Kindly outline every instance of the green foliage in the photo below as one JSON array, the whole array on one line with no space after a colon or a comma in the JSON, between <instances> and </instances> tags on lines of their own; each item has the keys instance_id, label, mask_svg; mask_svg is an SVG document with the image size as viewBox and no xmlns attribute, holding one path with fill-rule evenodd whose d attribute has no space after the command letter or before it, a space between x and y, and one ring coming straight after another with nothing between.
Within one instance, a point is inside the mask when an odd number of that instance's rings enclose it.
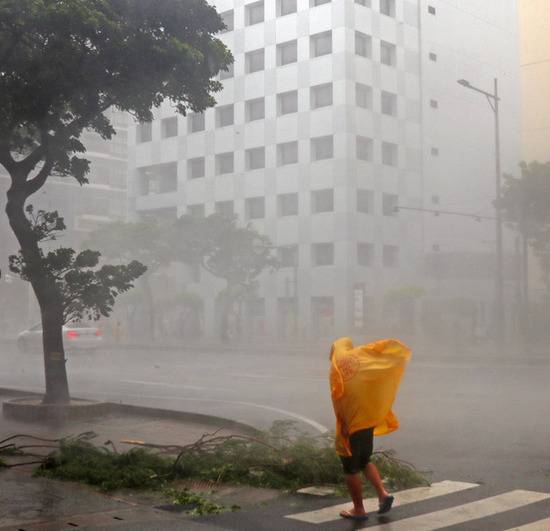
<instances>
[{"instance_id":1,"label":"green foliage","mask_svg":"<svg viewBox=\"0 0 550 531\"><path fill-rule=\"evenodd\" d=\"M417 286L411 285L391 289L386 292L385 297L388 301L393 302L397 302L403 300L412 300L420 298L425 294L424 288Z\"/></svg>"},{"instance_id":2,"label":"green foliage","mask_svg":"<svg viewBox=\"0 0 550 531\"><path fill-rule=\"evenodd\" d=\"M101 316L108 316L111 312L117 296L126 292L133 287L133 282L146 271L146 267L135 260L126 265L104 265L99 267L100 252L85 250L79 253L72 249L61 247L45 253L39 248L40 259L38 263L27 261L22 253L10 256L10 271L29 281L35 274L45 274L54 279L60 294L65 322L72 320L79 320L84 317L97 319ZM55 240L57 232L65 228L63 221L56 212L39 211L35 216L32 206L28 205L27 210L32 229L38 241Z\"/></svg>"},{"instance_id":3,"label":"green foliage","mask_svg":"<svg viewBox=\"0 0 550 531\"><path fill-rule=\"evenodd\" d=\"M187 489L167 489L163 492L169 499L172 504L177 505L189 506L185 513L195 516L199 516L207 514L216 514L224 511L224 507L213 502L200 495L191 492Z\"/></svg>"}]
</instances>

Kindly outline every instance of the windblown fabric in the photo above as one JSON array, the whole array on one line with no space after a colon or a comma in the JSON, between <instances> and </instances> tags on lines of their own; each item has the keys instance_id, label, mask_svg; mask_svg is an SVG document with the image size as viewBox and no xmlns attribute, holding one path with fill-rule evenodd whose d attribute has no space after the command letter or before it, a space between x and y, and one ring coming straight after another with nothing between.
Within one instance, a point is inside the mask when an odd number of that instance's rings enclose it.
<instances>
[{"instance_id":1,"label":"windblown fabric","mask_svg":"<svg viewBox=\"0 0 550 531\"><path fill-rule=\"evenodd\" d=\"M375 436L388 434L398 429L399 422L392 409L404 370L411 356L411 350L402 343L393 339L387 339L354 348L350 338L340 338L333 344L331 354L330 385L333 405L336 417L336 450L339 455L351 456L349 436L359 430L374 427Z\"/></svg>"}]
</instances>

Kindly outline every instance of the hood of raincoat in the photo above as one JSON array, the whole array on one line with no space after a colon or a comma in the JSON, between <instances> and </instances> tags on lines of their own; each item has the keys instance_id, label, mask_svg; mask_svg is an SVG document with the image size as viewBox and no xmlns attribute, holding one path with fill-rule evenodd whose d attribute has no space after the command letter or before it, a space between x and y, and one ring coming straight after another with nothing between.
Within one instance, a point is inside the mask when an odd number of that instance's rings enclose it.
<instances>
[{"instance_id":1,"label":"hood of raincoat","mask_svg":"<svg viewBox=\"0 0 550 531\"><path fill-rule=\"evenodd\" d=\"M351 455L349 436L359 430L374 427L375 436L384 435L399 429L399 422L392 409L404 370L411 356L411 351L407 346L395 339L386 339L354 348L351 338L343 337L334 342L331 351L330 389L336 419L336 450L341 455Z\"/></svg>"}]
</instances>

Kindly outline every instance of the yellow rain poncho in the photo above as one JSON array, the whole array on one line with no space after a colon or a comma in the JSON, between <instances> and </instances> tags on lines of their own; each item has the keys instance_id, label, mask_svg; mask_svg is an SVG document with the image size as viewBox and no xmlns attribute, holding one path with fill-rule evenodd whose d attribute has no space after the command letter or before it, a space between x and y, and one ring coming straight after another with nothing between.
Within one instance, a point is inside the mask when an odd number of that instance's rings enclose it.
<instances>
[{"instance_id":1,"label":"yellow rain poncho","mask_svg":"<svg viewBox=\"0 0 550 531\"><path fill-rule=\"evenodd\" d=\"M397 392L405 367L411 356L411 352L408 347L396 340L388 339L354 348L350 338L341 338L333 344L331 354L330 384L333 405L336 417L336 450L339 455L351 456L349 436L357 431L373 427L375 436L384 435L399 429L399 421L391 409L396 397Z\"/></svg>"}]
</instances>

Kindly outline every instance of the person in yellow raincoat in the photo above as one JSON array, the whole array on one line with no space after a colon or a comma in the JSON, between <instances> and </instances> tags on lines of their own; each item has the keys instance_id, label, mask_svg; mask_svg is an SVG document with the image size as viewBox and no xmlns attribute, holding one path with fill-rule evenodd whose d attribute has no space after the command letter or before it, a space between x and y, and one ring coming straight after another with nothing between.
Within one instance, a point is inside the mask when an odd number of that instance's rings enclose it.
<instances>
[{"instance_id":1,"label":"person in yellow raincoat","mask_svg":"<svg viewBox=\"0 0 550 531\"><path fill-rule=\"evenodd\" d=\"M330 380L331 394L336 420L336 450L340 457L346 477L346 483L353 502L353 508L340 512L341 517L357 520L364 520L368 518L363 505L361 471L377 491L379 501L379 514L388 512L391 508L394 498L386 491L377 468L370 460L373 449L373 437L388 434L398 429L399 422L392 409L404 370L411 356L411 352L409 348L397 340L389 339L354 347L350 338L339 338L332 346L330 357L331 361Z\"/></svg>"}]
</instances>

